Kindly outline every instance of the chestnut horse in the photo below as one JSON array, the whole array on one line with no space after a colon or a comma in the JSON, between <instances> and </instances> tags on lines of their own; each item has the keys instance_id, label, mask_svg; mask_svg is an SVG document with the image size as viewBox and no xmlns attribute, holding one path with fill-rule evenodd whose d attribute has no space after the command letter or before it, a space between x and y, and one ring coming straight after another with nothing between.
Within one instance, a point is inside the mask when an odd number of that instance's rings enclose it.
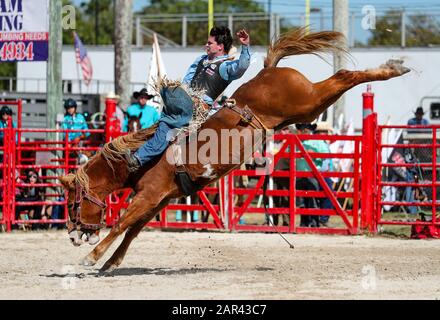
<instances>
[{"instance_id":1,"label":"chestnut horse","mask_svg":"<svg viewBox=\"0 0 440 320\"><path fill-rule=\"evenodd\" d=\"M409 71L400 60L391 60L377 68L364 71L355 71L341 70L324 81L312 83L296 70L284 67L277 67L278 62L283 58L291 55L316 54L337 50L343 50L341 45L342 33L327 31L307 34L304 29L290 31L281 37L269 47L263 70L254 78L237 89L231 98L235 100L236 110L224 107L203 123L200 129L209 129L220 134L221 130L236 129L241 131L252 127L265 130L283 127L289 124L311 122L336 101L345 92L358 84L401 76ZM99 240L98 233L103 221L104 199L115 190L128 187L133 188L136 193L126 212L108 234L81 262L85 265L94 265L105 253L117 237L125 232L124 239L109 259L102 267L100 271L112 271L120 265L131 242L151 219L174 198L185 196L176 178L176 165L167 160L167 151L135 173L128 172L124 156L124 149L136 150L155 131L154 127L120 137L105 145L102 150L75 174L60 177L60 181L69 192L68 204L69 210L69 235L74 245L80 245L83 237L93 244ZM192 179L200 188L212 183L241 165L240 163L226 164L209 163L208 166L199 162L194 164L187 164L186 168ZM243 147L233 151L230 146L220 144L217 149L221 152L237 152L243 156ZM250 109L253 121L246 123L239 111ZM241 163L246 159L240 158Z\"/></svg>"}]
</instances>

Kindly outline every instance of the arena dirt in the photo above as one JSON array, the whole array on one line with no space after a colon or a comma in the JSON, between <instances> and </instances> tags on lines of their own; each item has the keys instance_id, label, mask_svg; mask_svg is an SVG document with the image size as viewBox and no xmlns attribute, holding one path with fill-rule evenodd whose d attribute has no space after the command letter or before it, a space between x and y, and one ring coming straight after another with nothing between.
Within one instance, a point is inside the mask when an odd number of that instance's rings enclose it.
<instances>
[{"instance_id":1,"label":"arena dirt","mask_svg":"<svg viewBox=\"0 0 440 320\"><path fill-rule=\"evenodd\" d=\"M295 244L295 249L291 249L278 234L144 231L134 240L122 265L111 275L99 276L98 271L115 247L94 267L84 267L77 264L92 248L88 244L77 248L71 245L64 230L44 232L17 232L10 234L0 233L0 299L219 299L406 299L440 299L440 240L412 240L359 236L286 235L287 239Z\"/></svg>"}]
</instances>

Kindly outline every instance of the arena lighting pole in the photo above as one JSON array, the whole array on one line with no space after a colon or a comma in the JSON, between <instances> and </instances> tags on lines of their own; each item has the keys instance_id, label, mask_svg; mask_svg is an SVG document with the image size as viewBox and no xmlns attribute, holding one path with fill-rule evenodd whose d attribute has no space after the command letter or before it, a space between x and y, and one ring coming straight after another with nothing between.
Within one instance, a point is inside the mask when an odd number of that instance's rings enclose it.
<instances>
[{"instance_id":1,"label":"arena lighting pole","mask_svg":"<svg viewBox=\"0 0 440 320\"><path fill-rule=\"evenodd\" d=\"M305 23L306 33L308 34L310 31L310 0L306 0L305 3Z\"/></svg>"},{"instance_id":2,"label":"arena lighting pole","mask_svg":"<svg viewBox=\"0 0 440 320\"><path fill-rule=\"evenodd\" d=\"M362 188L361 211L361 228L370 232L376 232L376 224L375 217L376 211L375 202L377 190L376 181L376 176L377 132L377 115L374 111L374 93L371 92L371 85L367 84L367 92L363 92L363 115L362 148Z\"/></svg>"},{"instance_id":3,"label":"arena lighting pole","mask_svg":"<svg viewBox=\"0 0 440 320\"><path fill-rule=\"evenodd\" d=\"M333 30L340 32L344 35L343 47L348 50L348 44L349 16L349 0L333 0ZM334 123L339 119L340 115L344 113L345 105L345 95L342 95L337 101L334 105L334 112L333 119ZM344 59L344 54L341 52L335 52L333 57L334 65L334 73L342 69L346 69L346 62Z\"/></svg>"},{"instance_id":4,"label":"arena lighting pole","mask_svg":"<svg viewBox=\"0 0 440 320\"><path fill-rule=\"evenodd\" d=\"M210 31L213 27L214 23L214 0L208 0L208 37L210 32Z\"/></svg>"},{"instance_id":5,"label":"arena lighting pole","mask_svg":"<svg viewBox=\"0 0 440 320\"><path fill-rule=\"evenodd\" d=\"M58 0L49 0L49 52L47 68L47 115L46 120L48 129L54 128L56 123L56 114L62 103L62 22L61 18L62 10L62 1ZM50 140L55 137L53 133L47 133L47 139Z\"/></svg>"}]
</instances>

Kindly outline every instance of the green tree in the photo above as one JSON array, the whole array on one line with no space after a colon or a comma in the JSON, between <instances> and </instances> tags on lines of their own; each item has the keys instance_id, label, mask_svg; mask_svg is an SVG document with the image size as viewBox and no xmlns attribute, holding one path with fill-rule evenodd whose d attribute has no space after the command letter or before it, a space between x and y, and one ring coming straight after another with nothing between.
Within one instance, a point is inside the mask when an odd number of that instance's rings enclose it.
<instances>
[{"instance_id":1,"label":"green tree","mask_svg":"<svg viewBox=\"0 0 440 320\"><path fill-rule=\"evenodd\" d=\"M423 46L436 45L440 44L440 25L431 17L424 14L419 14L415 15L408 15L406 21L406 46ZM376 24L376 30L371 30L372 36L367 43L371 46L401 46L401 12L397 10L389 10L384 16L377 19Z\"/></svg>"},{"instance_id":2,"label":"green tree","mask_svg":"<svg viewBox=\"0 0 440 320\"><path fill-rule=\"evenodd\" d=\"M206 14L208 10L208 2L205 0L170 0L166 1L158 0L151 0L151 4L145 7L135 14L188 14L201 13ZM242 13L246 12L263 13L265 12L262 4L249 0L215 0L215 13ZM234 28L233 33L239 29L245 28L251 32L251 40L253 45L267 45L268 41L268 21L257 21L234 21ZM181 43L182 25L181 21L175 21L177 22L145 23L143 25L168 38L177 43ZM201 22L188 22L187 31L187 45L201 45L206 41L207 33L207 21ZM227 24L226 20L215 24ZM144 43L148 43L151 39L145 39Z\"/></svg>"},{"instance_id":3,"label":"green tree","mask_svg":"<svg viewBox=\"0 0 440 320\"><path fill-rule=\"evenodd\" d=\"M100 45L109 45L114 43L114 11L113 0L91 0L89 1L84 1L80 3L79 7L76 7L76 30L75 30L85 45L91 45L95 44ZM74 30L64 30L63 35L63 43L68 45L74 43L72 32ZM63 5L67 4L71 4L71 0L63 0Z\"/></svg>"}]
</instances>

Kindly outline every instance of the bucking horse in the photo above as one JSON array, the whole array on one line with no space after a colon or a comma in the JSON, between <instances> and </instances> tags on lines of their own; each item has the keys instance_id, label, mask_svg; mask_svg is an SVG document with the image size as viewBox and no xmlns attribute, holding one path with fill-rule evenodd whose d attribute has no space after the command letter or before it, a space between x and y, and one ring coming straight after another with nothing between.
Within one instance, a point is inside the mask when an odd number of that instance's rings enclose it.
<instances>
[{"instance_id":1,"label":"bucking horse","mask_svg":"<svg viewBox=\"0 0 440 320\"><path fill-rule=\"evenodd\" d=\"M68 234L73 244L77 246L85 242L98 245L81 261L83 265L90 266L95 265L118 237L125 232L124 239L114 253L104 264L100 270L110 272L121 264L130 244L147 223L167 205L171 199L188 195L188 187L183 186L180 168L184 167L187 178L197 190L216 181L238 167L247 159L243 158L244 147L233 150L233 146L222 141L216 147L220 153L239 154L240 161L232 163L206 163L200 162L179 164L170 160L169 151L176 145L171 143L167 151L134 173L128 172L124 153L128 150L135 150L154 134L154 127L120 137L108 143L88 162L75 173L58 178L68 192ZM311 122L330 106L337 101L340 96L353 87L362 83L386 80L400 76L410 71L401 60L389 60L378 68L361 71L341 70L324 81L313 83L298 71L287 67L276 67L280 60L291 55L311 54L320 55L328 52L345 51L342 43L343 37L341 33L330 31L307 33L305 29L297 29L284 34L269 46L263 69L252 79L238 88L230 98L230 105L222 108L203 123L197 132L206 130L220 134L225 130L251 131L276 129L290 124ZM126 212L103 240L99 242L99 229L103 227L106 196L121 188L133 188L135 195ZM197 148L201 148L202 143L197 142Z\"/></svg>"}]
</instances>

